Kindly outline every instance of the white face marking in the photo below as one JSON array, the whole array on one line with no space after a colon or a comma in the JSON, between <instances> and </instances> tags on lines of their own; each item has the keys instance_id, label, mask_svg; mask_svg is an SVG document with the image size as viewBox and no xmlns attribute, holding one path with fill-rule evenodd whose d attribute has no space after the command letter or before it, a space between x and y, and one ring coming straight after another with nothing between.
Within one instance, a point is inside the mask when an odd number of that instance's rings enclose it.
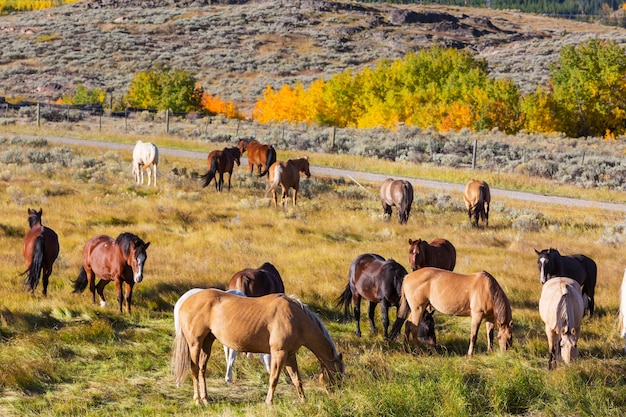
<instances>
[{"instance_id":1,"label":"white face marking","mask_svg":"<svg viewBox=\"0 0 626 417\"><path fill-rule=\"evenodd\" d=\"M540 258L539 261L541 265L540 274L540 283L543 284L546 282L545 269L545 264L547 260L544 258Z\"/></svg>"}]
</instances>

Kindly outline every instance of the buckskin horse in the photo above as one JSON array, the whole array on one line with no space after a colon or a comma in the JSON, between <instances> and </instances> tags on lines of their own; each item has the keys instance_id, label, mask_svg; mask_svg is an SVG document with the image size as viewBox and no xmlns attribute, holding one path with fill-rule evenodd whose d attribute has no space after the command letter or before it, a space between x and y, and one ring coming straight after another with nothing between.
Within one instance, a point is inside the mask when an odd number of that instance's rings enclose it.
<instances>
[{"instance_id":1,"label":"buckskin horse","mask_svg":"<svg viewBox=\"0 0 626 417\"><path fill-rule=\"evenodd\" d=\"M466 185L463 196L464 201L470 222L472 222L472 217L474 217L474 225L478 227L479 216L488 227L489 222L490 190L486 182L479 180L470 180Z\"/></svg>"},{"instance_id":2,"label":"buckskin horse","mask_svg":"<svg viewBox=\"0 0 626 417\"><path fill-rule=\"evenodd\" d=\"M293 188L293 196L292 194L293 206L295 207L297 203L297 194L299 189L300 179L300 173L302 173L308 178L311 176L309 166L308 156L303 158L291 159L285 162L281 161L275 162L270 168L268 180L268 184L266 190L266 194L271 191L273 196L274 206L277 207L277 190L279 185L282 189L281 200L281 204L285 207L289 188Z\"/></svg>"},{"instance_id":3,"label":"buckskin horse","mask_svg":"<svg viewBox=\"0 0 626 417\"><path fill-rule=\"evenodd\" d=\"M403 324L406 319L411 322L410 330L417 329L423 313L429 304L436 310L444 314L471 317L471 330L468 356L472 356L479 328L483 318L486 322L487 338L487 350L492 351L494 331L494 323L498 328L498 338L500 350L504 351L510 346L512 339L512 327L513 323L510 304L506 295L494 277L485 271L472 274L461 274L437 268L425 267L408 274L404 279L398 316L390 333L390 339L395 339L399 334Z\"/></svg>"},{"instance_id":4,"label":"buckskin horse","mask_svg":"<svg viewBox=\"0 0 626 417\"><path fill-rule=\"evenodd\" d=\"M390 217L392 213L392 207L396 205L398 219L400 224L406 224L409 217L414 196L413 188L410 182L405 180L395 180L392 178L387 178L383 183L380 190L380 198L383 209L383 214Z\"/></svg>"},{"instance_id":5,"label":"buckskin horse","mask_svg":"<svg viewBox=\"0 0 626 417\"><path fill-rule=\"evenodd\" d=\"M225 148L221 151L217 150L210 152L207 158L207 164L209 168L206 174L199 177L203 180L203 187L207 187L211 181L215 179L215 186L217 191L221 192L223 188L224 178L225 174L228 173L228 189L230 192L232 174L235 165L240 166L240 151L238 147L231 147L229 148Z\"/></svg>"},{"instance_id":6,"label":"buckskin horse","mask_svg":"<svg viewBox=\"0 0 626 417\"><path fill-rule=\"evenodd\" d=\"M277 160L275 148L270 145L262 144L256 140L251 138L249 139L240 139L238 145L241 155L247 151L248 153L248 163L250 174L252 174L256 165L258 168L259 177L266 175L272 165Z\"/></svg>"},{"instance_id":7,"label":"buckskin horse","mask_svg":"<svg viewBox=\"0 0 626 417\"><path fill-rule=\"evenodd\" d=\"M429 243L420 239L415 240L409 239L409 263L413 271L420 268L427 267L435 267L448 270L453 271L456 263L456 252L455 248L448 240L441 238L436 238Z\"/></svg>"},{"instance_id":8,"label":"buckskin horse","mask_svg":"<svg viewBox=\"0 0 626 417\"><path fill-rule=\"evenodd\" d=\"M42 225L42 208L38 211L28 208L28 221L30 227L24 238L24 242L23 255L27 264L27 269L21 274L26 276L24 283L33 295L41 276L42 279L43 295L47 297L47 289L54 262L57 258L59 253L59 244L58 235L51 229Z\"/></svg>"},{"instance_id":9,"label":"buckskin horse","mask_svg":"<svg viewBox=\"0 0 626 417\"><path fill-rule=\"evenodd\" d=\"M194 401L198 404L208 404L205 374L213 343L216 339L224 345L239 351L271 354L269 385L265 403L269 406L272 402L282 368L287 370L301 400L305 399L295 353L304 345L315 354L322 368L320 382L333 384L343 377L345 371L342 355L337 352L334 342L319 318L307 307L294 297L283 294L274 294L253 298L237 296L217 289L207 289L191 295L180 307L175 316L175 337L172 352L172 369L177 386L182 385L188 373L192 375L194 390Z\"/></svg>"},{"instance_id":10,"label":"buckskin horse","mask_svg":"<svg viewBox=\"0 0 626 417\"><path fill-rule=\"evenodd\" d=\"M122 306L125 299L127 311L130 315L133 285L142 281L147 252L150 242L146 243L137 236L131 233L126 232L121 234L115 239L106 235L97 235L87 241L83 249L83 264L78 277L74 284L74 293L80 293L89 285L93 301L95 305L96 290L100 299L100 305L105 307L106 303L103 291L105 286L111 281L115 281L120 314L122 310ZM100 281L95 285L96 276L100 277ZM124 295L122 287L123 282L126 288Z\"/></svg>"}]
</instances>

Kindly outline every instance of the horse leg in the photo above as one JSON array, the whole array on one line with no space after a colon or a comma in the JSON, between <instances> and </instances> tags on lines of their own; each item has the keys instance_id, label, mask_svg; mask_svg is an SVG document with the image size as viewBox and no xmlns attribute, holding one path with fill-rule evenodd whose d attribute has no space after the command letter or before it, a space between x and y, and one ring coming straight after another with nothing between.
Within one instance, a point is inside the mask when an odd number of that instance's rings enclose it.
<instances>
[{"instance_id":1,"label":"horse leg","mask_svg":"<svg viewBox=\"0 0 626 417\"><path fill-rule=\"evenodd\" d=\"M494 329L494 323L490 321L486 321L485 326L486 326L487 338L487 350L488 352L492 352L493 347Z\"/></svg>"},{"instance_id":2,"label":"horse leg","mask_svg":"<svg viewBox=\"0 0 626 417\"><path fill-rule=\"evenodd\" d=\"M122 313L123 299L123 292L122 283L120 279L119 279L115 281L117 297L119 308L119 313Z\"/></svg>"},{"instance_id":3,"label":"horse leg","mask_svg":"<svg viewBox=\"0 0 626 417\"><path fill-rule=\"evenodd\" d=\"M232 381L232 373L234 364L237 354L237 352L233 349L231 349L224 345L224 349L227 366L225 378L225 382L227 383L231 383Z\"/></svg>"},{"instance_id":4,"label":"horse leg","mask_svg":"<svg viewBox=\"0 0 626 417\"><path fill-rule=\"evenodd\" d=\"M281 371L284 366L287 359L287 352L283 350L278 350L272 349L271 356L270 372L268 393L265 401L268 406L270 406L273 404L273 400L274 392L278 382Z\"/></svg>"},{"instance_id":5,"label":"horse leg","mask_svg":"<svg viewBox=\"0 0 626 417\"><path fill-rule=\"evenodd\" d=\"M201 403L208 406L208 402L206 394L206 383L205 379L206 365L210 357L211 348L215 338L211 333L203 341L197 340L189 344L192 376L194 387L194 400L197 406Z\"/></svg>"},{"instance_id":6,"label":"horse leg","mask_svg":"<svg viewBox=\"0 0 626 417\"><path fill-rule=\"evenodd\" d=\"M387 339L388 337L388 333L389 319L388 314L389 306L386 300L382 300L380 304L381 305L381 309L382 321L384 333L384 338Z\"/></svg>"},{"instance_id":7,"label":"horse leg","mask_svg":"<svg viewBox=\"0 0 626 417\"><path fill-rule=\"evenodd\" d=\"M231 182L232 174L232 170L230 174L229 172L228 181L228 191L230 191L231 187Z\"/></svg>"},{"instance_id":8,"label":"horse leg","mask_svg":"<svg viewBox=\"0 0 626 417\"><path fill-rule=\"evenodd\" d=\"M285 367L287 371L290 376L292 382L296 389L301 401L304 402L306 399L303 389L301 381L295 354L292 354L286 358Z\"/></svg>"},{"instance_id":9,"label":"horse leg","mask_svg":"<svg viewBox=\"0 0 626 417\"><path fill-rule=\"evenodd\" d=\"M478 332L482 319L482 315L479 313L472 313L471 318L471 325L470 344L468 350L468 356L472 356L473 354L475 344L477 337Z\"/></svg>"},{"instance_id":10,"label":"horse leg","mask_svg":"<svg viewBox=\"0 0 626 417\"><path fill-rule=\"evenodd\" d=\"M43 285L43 295L47 297L47 289L49 282L49 278L51 274L52 270L52 265L50 265L44 264L43 271L42 283Z\"/></svg>"},{"instance_id":11,"label":"horse leg","mask_svg":"<svg viewBox=\"0 0 626 417\"><path fill-rule=\"evenodd\" d=\"M392 206L385 203L382 203L383 211L383 215L390 216L392 215Z\"/></svg>"},{"instance_id":12,"label":"horse leg","mask_svg":"<svg viewBox=\"0 0 626 417\"><path fill-rule=\"evenodd\" d=\"M361 299L360 295L356 294L353 296L354 312L355 319L356 325L356 335L361 338L360 321L360 307Z\"/></svg>"},{"instance_id":13,"label":"horse leg","mask_svg":"<svg viewBox=\"0 0 626 417\"><path fill-rule=\"evenodd\" d=\"M370 301L368 311L368 315L370 326L370 330L371 334L376 334L376 329L374 321L375 315L376 302L374 302ZM384 315L383 317L383 323L384 321Z\"/></svg>"},{"instance_id":14,"label":"horse leg","mask_svg":"<svg viewBox=\"0 0 626 417\"><path fill-rule=\"evenodd\" d=\"M132 290L133 291L134 282L130 282L132 283L126 283L125 286L125 298L127 313L130 314L131 312Z\"/></svg>"},{"instance_id":15,"label":"horse leg","mask_svg":"<svg viewBox=\"0 0 626 417\"><path fill-rule=\"evenodd\" d=\"M286 204L288 196L288 188L283 185L282 186L281 200L281 204L284 208L286 205Z\"/></svg>"},{"instance_id":16,"label":"horse leg","mask_svg":"<svg viewBox=\"0 0 626 417\"><path fill-rule=\"evenodd\" d=\"M548 362L548 369L551 370L556 367L556 359L554 337L554 333L550 327L546 324L545 331L547 336L548 342L549 357Z\"/></svg>"},{"instance_id":17,"label":"horse leg","mask_svg":"<svg viewBox=\"0 0 626 417\"><path fill-rule=\"evenodd\" d=\"M265 368L268 373L270 372L271 359L271 355L266 353L261 353L260 355L260 359L263 364Z\"/></svg>"},{"instance_id":18,"label":"horse leg","mask_svg":"<svg viewBox=\"0 0 626 417\"><path fill-rule=\"evenodd\" d=\"M293 189L293 205L295 209L296 205L298 189L299 188L295 187Z\"/></svg>"},{"instance_id":19,"label":"horse leg","mask_svg":"<svg viewBox=\"0 0 626 417\"><path fill-rule=\"evenodd\" d=\"M423 312L423 306L419 305L413 309L412 307L405 325L405 334L403 344L406 351L410 352L410 339L412 339L417 348L418 334L418 330L421 319Z\"/></svg>"}]
</instances>

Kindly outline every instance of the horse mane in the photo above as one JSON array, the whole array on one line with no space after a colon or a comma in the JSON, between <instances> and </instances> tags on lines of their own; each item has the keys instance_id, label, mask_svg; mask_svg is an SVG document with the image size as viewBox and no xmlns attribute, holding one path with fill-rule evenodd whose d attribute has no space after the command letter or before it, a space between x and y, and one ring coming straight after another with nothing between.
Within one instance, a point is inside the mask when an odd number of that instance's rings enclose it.
<instances>
[{"instance_id":1,"label":"horse mane","mask_svg":"<svg viewBox=\"0 0 626 417\"><path fill-rule=\"evenodd\" d=\"M389 258L383 265L383 269L390 268L392 273L393 283L395 289L399 295L402 293L402 285L404 278L408 273L404 267L393 259Z\"/></svg>"},{"instance_id":2,"label":"horse mane","mask_svg":"<svg viewBox=\"0 0 626 417\"><path fill-rule=\"evenodd\" d=\"M336 358L338 355L335 344L331 336L319 317L304 303L296 296L292 294L283 294L281 293L276 296L282 296L286 298L290 301L295 303L299 305L302 309L317 325L322 332L324 336L333 348L333 354Z\"/></svg>"},{"instance_id":3,"label":"horse mane","mask_svg":"<svg viewBox=\"0 0 626 417\"><path fill-rule=\"evenodd\" d=\"M510 304L508 298L494 277L489 273L483 270L483 274L489 278L489 287L494 307L494 313L497 323L501 326L505 326L512 321L512 314Z\"/></svg>"},{"instance_id":4,"label":"horse mane","mask_svg":"<svg viewBox=\"0 0 626 417\"><path fill-rule=\"evenodd\" d=\"M115 240L115 244L121 247L122 251L125 256L128 256L130 252L131 244L136 245L145 246L145 242L136 235L129 232L122 232Z\"/></svg>"}]
</instances>

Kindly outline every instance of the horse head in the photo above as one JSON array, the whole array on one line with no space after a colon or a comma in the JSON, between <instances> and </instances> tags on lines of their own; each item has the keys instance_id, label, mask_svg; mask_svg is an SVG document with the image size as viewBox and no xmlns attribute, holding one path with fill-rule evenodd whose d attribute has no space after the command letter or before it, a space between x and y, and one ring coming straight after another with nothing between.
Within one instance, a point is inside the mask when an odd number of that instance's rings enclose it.
<instances>
[{"instance_id":1,"label":"horse head","mask_svg":"<svg viewBox=\"0 0 626 417\"><path fill-rule=\"evenodd\" d=\"M578 357L577 340L576 330L573 328L567 329L565 325L561 330L560 341L559 340L560 348L560 352L562 360L568 365Z\"/></svg>"},{"instance_id":2,"label":"horse head","mask_svg":"<svg viewBox=\"0 0 626 417\"><path fill-rule=\"evenodd\" d=\"M240 155L244 155L243 154L246 150L247 146L250 141L250 139L248 139L242 138L244 139L240 139L238 143L238 148L240 152Z\"/></svg>"},{"instance_id":3,"label":"horse head","mask_svg":"<svg viewBox=\"0 0 626 417\"><path fill-rule=\"evenodd\" d=\"M512 332L513 326L513 321L511 320L507 323L498 323L498 336L497 334L500 350L503 351L508 350L512 345L513 336Z\"/></svg>"},{"instance_id":4,"label":"horse head","mask_svg":"<svg viewBox=\"0 0 626 417\"><path fill-rule=\"evenodd\" d=\"M413 271L417 270L421 264L423 260L423 254L421 248L421 243L424 242L420 239L415 240L409 239L409 246L410 244L409 252L409 262Z\"/></svg>"},{"instance_id":5,"label":"horse head","mask_svg":"<svg viewBox=\"0 0 626 417\"><path fill-rule=\"evenodd\" d=\"M310 168L309 164L308 157L304 157L302 158L301 159L301 167L299 168L300 172L304 173L307 178L310 178L311 174L310 172Z\"/></svg>"},{"instance_id":6,"label":"horse head","mask_svg":"<svg viewBox=\"0 0 626 417\"><path fill-rule=\"evenodd\" d=\"M146 243L134 234L125 232L121 234L116 238L115 243L120 246L123 253L127 260L127 264L132 268L133 274L133 279L136 284L143 280L143 270L147 257L147 253L146 251L150 244L150 242Z\"/></svg>"},{"instance_id":7,"label":"horse head","mask_svg":"<svg viewBox=\"0 0 626 417\"><path fill-rule=\"evenodd\" d=\"M327 386L334 386L340 383L345 375L345 367L342 354L337 354L332 360L328 361L320 362L322 368L322 372L319 377L320 384Z\"/></svg>"},{"instance_id":8,"label":"horse head","mask_svg":"<svg viewBox=\"0 0 626 417\"><path fill-rule=\"evenodd\" d=\"M29 207L28 212L28 217L29 227L31 228L37 224L41 224L42 211L41 207L39 211L34 210L36 209L30 209Z\"/></svg>"}]
</instances>

